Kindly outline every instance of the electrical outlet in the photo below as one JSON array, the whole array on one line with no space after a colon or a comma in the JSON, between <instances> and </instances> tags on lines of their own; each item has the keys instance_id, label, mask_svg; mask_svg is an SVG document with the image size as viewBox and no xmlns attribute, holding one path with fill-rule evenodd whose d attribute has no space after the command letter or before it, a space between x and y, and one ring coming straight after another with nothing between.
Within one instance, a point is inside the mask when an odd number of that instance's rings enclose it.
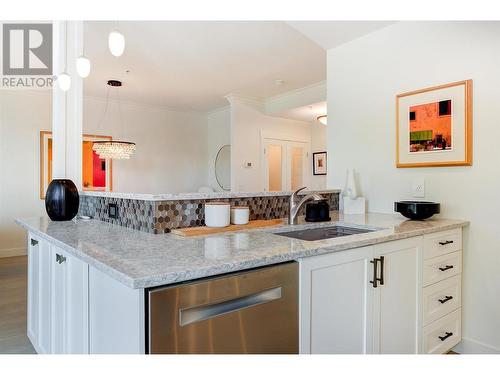
<instances>
[{"instance_id":1,"label":"electrical outlet","mask_svg":"<svg viewBox=\"0 0 500 375\"><path fill-rule=\"evenodd\" d=\"M422 177L422 179L417 179L413 181L412 188L412 193L413 197L420 198L424 198L425 196L425 181Z\"/></svg>"}]
</instances>

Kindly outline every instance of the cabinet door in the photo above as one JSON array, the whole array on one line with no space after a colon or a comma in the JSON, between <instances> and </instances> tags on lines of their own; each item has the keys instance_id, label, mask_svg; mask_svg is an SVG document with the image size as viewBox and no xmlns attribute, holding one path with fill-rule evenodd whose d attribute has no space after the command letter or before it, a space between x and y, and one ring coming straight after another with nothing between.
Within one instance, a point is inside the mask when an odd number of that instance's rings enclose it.
<instances>
[{"instance_id":1,"label":"cabinet door","mask_svg":"<svg viewBox=\"0 0 500 375\"><path fill-rule=\"evenodd\" d=\"M374 292L374 352L383 354L398 353L403 354L418 353L419 343L419 322L421 318L419 310L420 302L421 279L420 275L422 246L422 237L413 238L385 243L374 246L374 257L378 259L383 258L383 269L379 261L378 277L383 277L383 285L378 284L377 288L372 288Z\"/></svg>"},{"instance_id":2,"label":"cabinet door","mask_svg":"<svg viewBox=\"0 0 500 375\"><path fill-rule=\"evenodd\" d=\"M51 325L51 315L52 311L51 300L52 296L51 285L51 276L52 268L50 243L40 239L38 246L38 292L38 338L37 343L38 347L35 347L38 353L43 354L52 352Z\"/></svg>"},{"instance_id":3,"label":"cabinet door","mask_svg":"<svg viewBox=\"0 0 500 375\"><path fill-rule=\"evenodd\" d=\"M52 340L52 352L59 354L65 353L78 354L88 353L88 265L53 245L51 258L53 265L51 281L52 297L52 332L51 336Z\"/></svg>"},{"instance_id":4,"label":"cabinet door","mask_svg":"<svg viewBox=\"0 0 500 375\"><path fill-rule=\"evenodd\" d=\"M39 262L39 248L40 244L38 239L29 235L28 242L28 270L27 315L27 334L34 347L37 348L38 344L38 313L39 309L38 298Z\"/></svg>"},{"instance_id":5,"label":"cabinet door","mask_svg":"<svg viewBox=\"0 0 500 375\"><path fill-rule=\"evenodd\" d=\"M370 281L372 277L372 268L370 262L373 251L372 247L366 247L337 253L301 259L300 264L300 353L360 354L372 352L372 323L373 293Z\"/></svg>"}]
</instances>

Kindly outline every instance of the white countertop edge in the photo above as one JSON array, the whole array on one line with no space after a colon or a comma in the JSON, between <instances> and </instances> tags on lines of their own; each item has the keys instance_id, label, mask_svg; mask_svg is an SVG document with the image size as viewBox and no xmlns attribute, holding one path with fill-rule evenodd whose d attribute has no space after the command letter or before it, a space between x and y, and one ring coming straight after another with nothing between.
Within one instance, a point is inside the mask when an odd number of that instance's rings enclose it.
<instances>
[{"instance_id":1,"label":"white countertop edge","mask_svg":"<svg viewBox=\"0 0 500 375\"><path fill-rule=\"evenodd\" d=\"M262 197L285 196L289 196L294 192L290 191L268 192L224 192L202 193L190 193L168 194L152 194L130 193L109 192L91 191L82 191L78 193L82 196L103 197L110 198L127 199L151 201L162 201L185 200L223 199L226 198L241 198ZM300 195L311 193L325 194L340 193L341 189L330 189L314 190L312 189L301 192Z\"/></svg>"}]
</instances>

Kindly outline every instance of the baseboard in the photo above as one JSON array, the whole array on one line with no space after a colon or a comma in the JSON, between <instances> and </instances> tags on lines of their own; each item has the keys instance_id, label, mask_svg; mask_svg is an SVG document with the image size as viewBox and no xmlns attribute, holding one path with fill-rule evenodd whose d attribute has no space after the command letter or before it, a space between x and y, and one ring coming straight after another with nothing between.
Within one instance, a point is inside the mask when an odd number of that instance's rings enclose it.
<instances>
[{"instance_id":1,"label":"baseboard","mask_svg":"<svg viewBox=\"0 0 500 375\"><path fill-rule=\"evenodd\" d=\"M27 249L25 248L13 248L9 249L0 249L0 258L10 257L23 256L27 255Z\"/></svg>"},{"instance_id":2,"label":"baseboard","mask_svg":"<svg viewBox=\"0 0 500 375\"><path fill-rule=\"evenodd\" d=\"M452 349L455 352L462 354L500 354L500 348L496 348L487 344L472 339L466 338L462 338L462 341Z\"/></svg>"}]
</instances>

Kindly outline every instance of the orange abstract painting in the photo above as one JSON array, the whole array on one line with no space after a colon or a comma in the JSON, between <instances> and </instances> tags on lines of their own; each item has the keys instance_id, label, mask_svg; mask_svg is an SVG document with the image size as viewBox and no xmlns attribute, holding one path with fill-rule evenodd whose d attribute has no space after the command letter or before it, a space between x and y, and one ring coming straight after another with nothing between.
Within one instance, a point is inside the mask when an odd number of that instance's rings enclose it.
<instances>
[{"instance_id":1,"label":"orange abstract painting","mask_svg":"<svg viewBox=\"0 0 500 375\"><path fill-rule=\"evenodd\" d=\"M451 117L452 100L444 100L436 102L412 106L409 109L409 127L410 137L409 152L425 152L446 151L452 149L452 124Z\"/></svg>"}]
</instances>

